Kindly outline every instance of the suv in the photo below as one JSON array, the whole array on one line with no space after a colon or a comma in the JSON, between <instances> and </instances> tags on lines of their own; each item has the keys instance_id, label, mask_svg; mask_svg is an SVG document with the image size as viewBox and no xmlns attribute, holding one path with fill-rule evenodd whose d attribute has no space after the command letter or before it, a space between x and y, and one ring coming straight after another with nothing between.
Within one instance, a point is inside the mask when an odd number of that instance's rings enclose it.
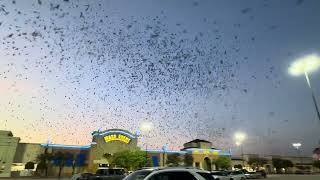
<instances>
[{"instance_id":1,"label":"suv","mask_svg":"<svg viewBox=\"0 0 320 180\"><path fill-rule=\"evenodd\" d=\"M122 180L125 176L124 169L122 168L101 168L96 171L96 174L93 175L89 177L89 180Z\"/></svg>"},{"instance_id":2,"label":"suv","mask_svg":"<svg viewBox=\"0 0 320 180\"><path fill-rule=\"evenodd\" d=\"M193 168L183 168L179 167L175 168L170 167L172 168L158 168L152 169L154 168L148 169L144 169L136 171L127 176L124 180L214 180L214 179L210 173L210 172Z\"/></svg>"},{"instance_id":3,"label":"suv","mask_svg":"<svg viewBox=\"0 0 320 180\"><path fill-rule=\"evenodd\" d=\"M245 180L246 178L245 173L244 175L243 171L230 171L229 174L230 180Z\"/></svg>"}]
</instances>

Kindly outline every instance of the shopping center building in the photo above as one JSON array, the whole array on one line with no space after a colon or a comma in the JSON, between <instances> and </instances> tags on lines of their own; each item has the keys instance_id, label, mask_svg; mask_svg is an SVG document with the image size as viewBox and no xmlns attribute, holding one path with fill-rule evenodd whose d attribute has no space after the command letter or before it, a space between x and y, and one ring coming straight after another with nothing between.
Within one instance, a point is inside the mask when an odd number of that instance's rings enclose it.
<instances>
[{"instance_id":1,"label":"shopping center building","mask_svg":"<svg viewBox=\"0 0 320 180\"><path fill-rule=\"evenodd\" d=\"M21 176L33 174L39 162L38 157L42 154L53 154L61 153L68 154L71 158L65 162L62 175L67 176L72 174L72 172L76 173L83 172L95 172L100 167L108 167L109 163L106 157L120 151L140 149L137 145L139 137L138 135L122 129L110 129L103 131L94 131L92 134L92 142L88 145L80 146L72 145L54 144L46 143L42 144L28 143L20 143L20 138L13 136L12 132L8 131L0 131L0 177ZM148 152L146 154L151 162L151 166L164 166L168 155L175 153L184 156L188 154L193 157L193 166L209 170L215 169L215 168L212 162L220 156L231 156L230 151L224 151L213 148L211 142L203 140L197 139L184 144L182 149L178 151L168 150L166 148L158 149L141 149ZM48 175L53 176L57 175L59 169L57 160L52 160L48 168ZM36 164L32 170L25 170L25 165L29 162Z\"/></svg>"}]
</instances>

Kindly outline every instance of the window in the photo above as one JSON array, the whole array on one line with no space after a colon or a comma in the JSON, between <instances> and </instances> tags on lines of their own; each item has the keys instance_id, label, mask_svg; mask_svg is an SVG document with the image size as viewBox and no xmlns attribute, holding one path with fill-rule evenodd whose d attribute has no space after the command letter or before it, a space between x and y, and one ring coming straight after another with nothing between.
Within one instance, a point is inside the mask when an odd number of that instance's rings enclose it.
<instances>
[{"instance_id":1,"label":"window","mask_svg":"<svg viewBox=\"0 0 320 180\"><path fill-rule=\"evenodd\" d=\"M115 169L115 175L124 175L124 170L122 169Z\"/></svg>"},{"instance_id":2,"label":"window","mask_svg":"<svg viewBox=\"0 0 320 180\"><path fill-rule=\"evenodd\" d=\"M127 176L124 180L142 180L152 172L153 171L147 170L142 170L134 172Z\"/></svg>"},{"instance_id":3,"label":"window","mask_svg":"<svg viewBox=\"0 0 320 180\"><path fill-rule=\"evenodd\" d=\"M208 180L214 180L213 176L209 173L201 172L196 173L200 175L205 179Z\"/></svg>"},{"instance_id":4,"label":"window","mask_svg":"<svg viewBox=\"0 0 320 180\"><path fill-rule=\"evenodd\" d=\"M227 172L221 172L223 171L219 172L212 172L211 175L225 176L229 175L228 174Z\"/></svg>"},{"instance_id":5,"label":"window","mask_svg":"<svg viewBox=\"0 0 320 180\"><path fill-rule=\"evenodd\" d=\"M186 171L172 171L168 172L160 173L156 174L149 179L151 180L197 180L193 175Z\"/></svg>"},{"instance_id":6,"label":"window","mask_svg":"<svg viewBox=\"0 0 320 180\"><path fill-rule=\"evenodd\" d=\"M103 175L104 173L104 169L98 169L96 172L96 174Z\"/></svg>"},{"instance_id":7,"label":"window","mask_svg":"<svg viewBox=\"0 0 320 180\"><path fill-rule=\"evenodd\" d=\"M115 174L115 170L113 169L108 169L109 175L114 175Z\"/></svg>"}]
</instances>

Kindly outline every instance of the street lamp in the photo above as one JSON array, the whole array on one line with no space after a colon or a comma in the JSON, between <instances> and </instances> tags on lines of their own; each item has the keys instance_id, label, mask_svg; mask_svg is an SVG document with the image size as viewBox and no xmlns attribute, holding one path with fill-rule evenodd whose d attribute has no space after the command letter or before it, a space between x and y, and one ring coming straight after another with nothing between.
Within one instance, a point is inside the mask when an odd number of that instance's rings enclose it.
<instances>
[{"instance_id":1,"label":"street lamp","mask_svg":"<svg viewBox=\"0 0 320 180\"><path fill-rule=\"evenodd\" d=\"M302 144L298 142L299 143L292 143L292 145L297 151L298 157L300 158L300 162L302 166L302 159L300 151L300 146L301 148Z\"/></svg>"},{"instance_id":2,"label":"street lamp","mask_svg":"<svg viewBox=\"0 0 320 180\"><path fill-rule=\"evenodd\" d=\"M147 144L147 136L149 132L153 129L153 123L149 121L145 121L140 124L140 129L143 134L145 134L145 138L146 150L146 165L148 160L148 156L147 149L148 149Z\"/></svg>"},{"instance_id":3,"label":"street lamp","mask_svg":"<svg viewBox=\"0 0 320 180\"><path fill-rule=\"evenodd\" d=\"M315 71L320 68L320 56L316 54L310 54L312 55L307 55L296 60L291 64L288 70L291 75L296 76L304 75L307 82L309 88L310 88L314 105L317 112L318 119L320 120L320 114L318 106L316 100L310 81L309 74Z\"/></svg>"},{"instance_id":4,"label":"street lamp","mask_svg":"<svg viewBox=\"0 0 320 180\"><path fill-rule=\"evenodd\" d=\"M238 146L240 146L242 159L242 164L244 168L244 158L243 147L242 145L246 138L247 137L245 133L241 132L236 132L234 136L235 144Z\"/></svg>"}]
</instances>

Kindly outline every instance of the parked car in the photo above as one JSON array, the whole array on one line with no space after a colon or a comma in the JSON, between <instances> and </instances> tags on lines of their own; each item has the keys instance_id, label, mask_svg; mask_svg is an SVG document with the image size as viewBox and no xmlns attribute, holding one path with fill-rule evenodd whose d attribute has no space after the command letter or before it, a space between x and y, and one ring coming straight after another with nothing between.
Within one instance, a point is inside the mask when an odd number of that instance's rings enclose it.
<instances>
[{"instance_id":1,"label":"parked car","mask_svg":"<svg viewBox=\"0 0 320 180\"><path fill-rule=\"evenodd\" d=\"M230 178L228 174L228 172L224 171L212 171L211 174L214 178L216 180L230 180Z\"/></svg>"},{"instance_id":2,"label":"parked car","mask_svg":"<svg viewBox=\"0 0 320 180\"><path fill-rule=\"evenodd\" d=\"M90 176L94 176L93 175L92 173L77 173L79 174L74 174L71 178L71 180L88 180Z\"/></svg>"},{"instance_id":3,"label":"parked car","mask_svg":"<svg viewBox=\"0 0 320 180\"><path fill-rule=\"evenodd\" d=\"M261 173L261 175L263 178L267 178L267 174L265 170L261 170L256 172Z\"/></svg>"},{"instance_id":4,"label":"parked car","mask_svg":"<svg viewBox=\"0 0 320 180\"><path fill-rule=\"evenodd\" d=\"M123 168L101 168L97 170L96 174L93 175L89 177L89 180L122 180L125 176L125 172Z\"/></svg>"},{"instance_id":5,"label":"parked car","mask_svg":"<svg viewBox=\"0 0 320 180\"><path fill-rule=\"evenodd\" d=\"M261 173L262 172L247 172L245 173L246 179L258 179L263 177Z\"/></svg>"},{"instance_id":6,"label":"parked car","mask_svg":"<svg viewBox=\"0 0 320 180\"><path fill-rule=\"evenodd\" d=\"M144 169L136 171L127 176L124 180L214 180L213 176L211 175L209 171L206 171L193 168L183 168L179 167L175 168L171 167L169 168L158 168Z\"/></svg>"},{"instance_id":7,"label":"parked car","mask_svg":"<svg viewBox=\"0 0 320 180\"><path fill-rule=\"evenodd\" d=\"M231 180L245 180L246 178L245 174L241 171L229 171L229 174L228 172L230 179Z\"/></svg>"}]
</instances>

